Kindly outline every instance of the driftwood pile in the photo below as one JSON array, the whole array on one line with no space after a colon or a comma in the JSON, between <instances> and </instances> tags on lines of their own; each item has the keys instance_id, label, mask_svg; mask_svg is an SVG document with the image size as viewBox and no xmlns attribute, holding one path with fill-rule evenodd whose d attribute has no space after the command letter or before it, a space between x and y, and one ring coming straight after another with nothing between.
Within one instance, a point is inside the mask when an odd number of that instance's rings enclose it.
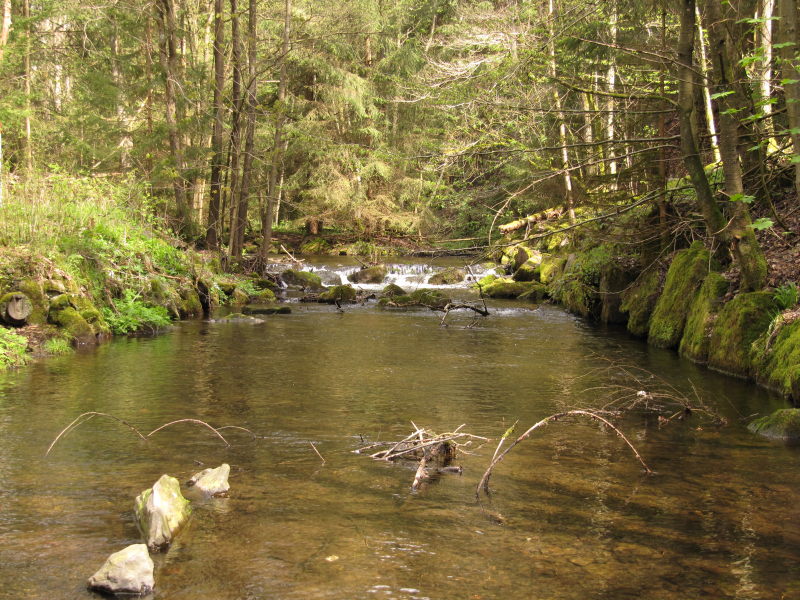
<instances>
[{"instance_id":1,"label":"driftwood pile","mask_svg":"<svg viewBox=\"0 0 800 600\"><path fill-rule=\"evenodd\" d=\"M412 433L397 441L376 442L359 448L356 453L363 454L370 450L375 451L368 455L375 460L391 462L400 460L418 463L411 489L416 492L424 481L430 479L433 473L462 473L462 467L451 465L459 453L470 454L467 448L476 449L490 440L487 438L462 432L463 424L452 432L438 434L417 426L412 422L414 429Z\"/></svg>"}]
</instances>

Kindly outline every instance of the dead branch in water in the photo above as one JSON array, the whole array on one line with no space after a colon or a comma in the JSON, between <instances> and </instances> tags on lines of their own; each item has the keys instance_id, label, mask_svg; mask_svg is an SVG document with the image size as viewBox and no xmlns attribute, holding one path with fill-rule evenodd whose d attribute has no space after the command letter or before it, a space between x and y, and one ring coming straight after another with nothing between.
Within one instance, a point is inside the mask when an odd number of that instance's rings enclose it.
<instances>
[{"instance_id":1,"label":"dead branch in water","mask_svg":"<svg viewBox=\"0 0 800 600\"><path fill-rule=\"evenodd\" d=\"M100 416L108 418L118 422L124 425L135 433L141 439L147 443L152 435L166 428L179 423L187 422L200 425L209 429L228 447L232 446L219 431L225 429L236 429L248 432L255 438L258 437L251 430L239 426L229 425L216 428L204 421L196 419L188 418L176 420L162 425L145 435L137 428L125 420L110 414L94 411L90 411L80 415L64 428L59 433L51 443L44 456L48 456L51 451L58 441L62 439L81 425L87 422L96 416Z\"/></svg>"},{"instance_id":2,"label":"dead branch in water","mask_svg":"<svg viewBox=\"0 0 800 600\"><path fill-rule=\"evenodd\" d=\"M373 443L362 447L355 451L360 454L376 448L384 448L369 455L373 459L383 461L393 462L398 460L419 461L415 473L411 489L416 492L425 480L430 478L429 467L436 466L435 473L461 473L461 468L453 468L448 466L456 457L458 453L471 454L466 450L474 442L478 442L475 448L479 447L490 440L484 437L470 434L461 431L465 425L461 425L452 432L438 434L417 426L412 422L414 429L410 434L399 440Z\"/></svg>"},{"instance_id":3,"label":"dead branch in water","mask_svg":"<svg viewBox=\"0 0 800 600\"><path fill-rule=\"evenodd\" d=\"M488 309L473 305L464 303L462 304L449 303L443 308L444 314L440 323L441 326L446 326L445 321L450 311L455 310L466 309L471 310L484 317L489 315Z\"/></svg>"},{"instance_id":4,"label":"dead branch in water","mask_svg":"<svg viewBox=\"0 0 800 600\"><path fill-rule=\"evenodd\" d=\"M500 454L496 453L483 475L476 489L476 498L479 499L481 488L488 496L489 492L489 480L493 469L514 447L526 439L537 429L551 422L557 421L565 417L574 416L585 416L599 421L614 431L627 445L641 464L647 474L653 473L638 451L624 434L620 430L604 417L597 412L589 410L576 409L554 414L547 417L541 420L532 426L521 435L513 442Z\"/></svg>"}]
</instances>

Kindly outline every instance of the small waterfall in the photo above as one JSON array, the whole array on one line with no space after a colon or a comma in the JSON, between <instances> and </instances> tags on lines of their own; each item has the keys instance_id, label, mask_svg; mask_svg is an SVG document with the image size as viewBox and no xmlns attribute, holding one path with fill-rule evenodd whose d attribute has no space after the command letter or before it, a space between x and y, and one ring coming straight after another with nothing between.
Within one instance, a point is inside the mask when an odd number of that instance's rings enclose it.
<instances>
[{"instance_id":1,"label":"small waterfall","mask_svg":"<svg viewBox=\"0 0 800 600\"><path fill-rule=\"evenodd\" d=\"M467 288L476 280L493 271L493 267L482 265L473 265L468 268L456 266L448 267L422 263L408 263L394 262L385 264L386 268L386 275L381 283L373 284L361 283L355 284L349 279L352 274L362 269L361 265L332 265L305 263L303 269L313 272L321 278L323 284L327 286L351 284L367 290L379 290L391 283L408 290L412 290L424 287L439 288ZM458 282L446 284L433 284L429 281L437 274L446 271L458 270L464 273L463 277Z\"/></svg>"}]
</instances>

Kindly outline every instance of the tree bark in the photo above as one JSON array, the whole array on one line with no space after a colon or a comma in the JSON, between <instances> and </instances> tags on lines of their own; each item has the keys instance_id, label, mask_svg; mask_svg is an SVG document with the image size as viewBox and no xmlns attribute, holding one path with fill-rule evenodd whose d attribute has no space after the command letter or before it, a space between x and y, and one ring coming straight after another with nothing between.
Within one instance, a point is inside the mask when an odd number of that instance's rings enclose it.
<instances>
[{"instance_id":1,"label":"tree bark","mask_svg":"<svg viewBox=\"0 0 800 600\"><path fill-rule=\"evenodd\" d=\"M11 0L2 0L2 15L0 15L0 62L2 62L4 53L4 49L7 44L12 25Z\"/></svg>"},{"instance_id":2,"label":"tree bark","mask_svg":"<svg viewBox=\"0 0 800 600\"><path fill-rule=\"evenodd\" d=\"M241 130L242 94L241 88L242 76L242 53L239 29L238 0L230 0L233 79L232 84L232 102L233 108L231 116L232 121L231 128L229 180L228 196L229 200L229 256L236 257L241 256L242 248L237 246L239 238L238 233L238 208L240 172Z\"/></svg>"},{"instance_id":3,"label":"tree bark","mask_svg":"<svg viewBox=\"0 0 800 600\"><path fill-rule=\"evenodd\" d=\"M798 29L797 6L796 0L779 0L780 21L782 72L784 83L788 123L795 156L800 155L800 73L797 68L795 56L798 51ZM795 165L795 187L798 194L800 194L800 161Z\"/></svg>"},{"instance_id":4,"label":"tree bark","mask_svg":"<svg viewBox=\"0 0 800 600\"><path fill-rule=\"evenodd\" d=\"M212 137L212 150L213 154L210 181L210 196L206 240L207 248L218 250L220 238L220 211L222 196L222 174L225 167L224 138L224 116L223 93L225 82L224 30L223 0L214 0L214 36L213 49L214 71L214 121Z\"/></svg>"},{"instance_id":5,"label":"tree bark","mask_svg":"<svg viewBox=\"0 0 800 600\"><path fill-rule=\"evenodd\" d=\"M25 106L24 127L24 135L25 143L24 148L25 164L26 168L29 173L33 170L33 157L32 136L31 113L32 109L31 100L31 95L32 91L31 80L32 73L31 68L31 34L30 13L30 4L29 0L23 0L23 17L26 23L25 28L26 33L25 38L25 46L23 59L24 81Z\"/></svg>"}]
</instances>

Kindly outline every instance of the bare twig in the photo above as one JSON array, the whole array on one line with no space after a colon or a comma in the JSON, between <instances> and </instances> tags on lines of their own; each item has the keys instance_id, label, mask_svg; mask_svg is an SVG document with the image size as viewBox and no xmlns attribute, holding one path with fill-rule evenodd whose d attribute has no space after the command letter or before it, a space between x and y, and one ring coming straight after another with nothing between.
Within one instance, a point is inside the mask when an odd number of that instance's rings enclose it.
<instances>
[{"instance_id":1,"label":"bare twig","mask_svg":"<svg viewBox=\"0 0 800 600\"><path fill-rule=\"evenodd\" d=\"M230 447L230 445L224 437L219 432L219 431L209 424L201 420L189 418L177 420L164 424L147 434L148 439L154 434L170 426L184 422L193 423L203 426L209 429L226 444L226 446Z\"/></svg>"},{"instance_id":2,"label":"bare twig","mask_svg":"<svg viewBox=\"0 0 800 600\"><path fill-rule=\"evenodd\" d=\"M326 464L326 460L324 458L317 449L314 443L313 442L309 442L310 445L319 458L322 460L323 465Z\"/></svg>"},{"instance_id":3,"label":"bare twig","mask_svg":"<svg viewBox=\"0 0 800 600\"><path fill-rule=\"evenodd\" d=\"M112 415L106 413L91 411L80 415L75 419L57 435L46 451L45 456L49 455L50 452L57 442L79 426L97 416L105 417L121 423L136 433L142 440L147 441L146 437L135 427L126 421Z\"/></svg>"},{"instance_id":4,"label":"bare twig","mask_svg":"<svg viewBox=\"0 0 800 600\"><path fill-rule=\"evenodd\" d=\"M483 475L476 489L476 498L480 498L480 490L489 495L489 481L493 468L518 444L525 440L537 429L551 422L553 422L568 416L585 416L597 420L601 422L613 430L629 447L643 467L647 474L651 474L652 471L641 456L637 450L623 433L615 426L605 418L596 412L588 410L577 409L554 414L547 417L541 420L532 426L521 435L509 446L501 453L493 458Z\"/></svg>"}]
</instances>

